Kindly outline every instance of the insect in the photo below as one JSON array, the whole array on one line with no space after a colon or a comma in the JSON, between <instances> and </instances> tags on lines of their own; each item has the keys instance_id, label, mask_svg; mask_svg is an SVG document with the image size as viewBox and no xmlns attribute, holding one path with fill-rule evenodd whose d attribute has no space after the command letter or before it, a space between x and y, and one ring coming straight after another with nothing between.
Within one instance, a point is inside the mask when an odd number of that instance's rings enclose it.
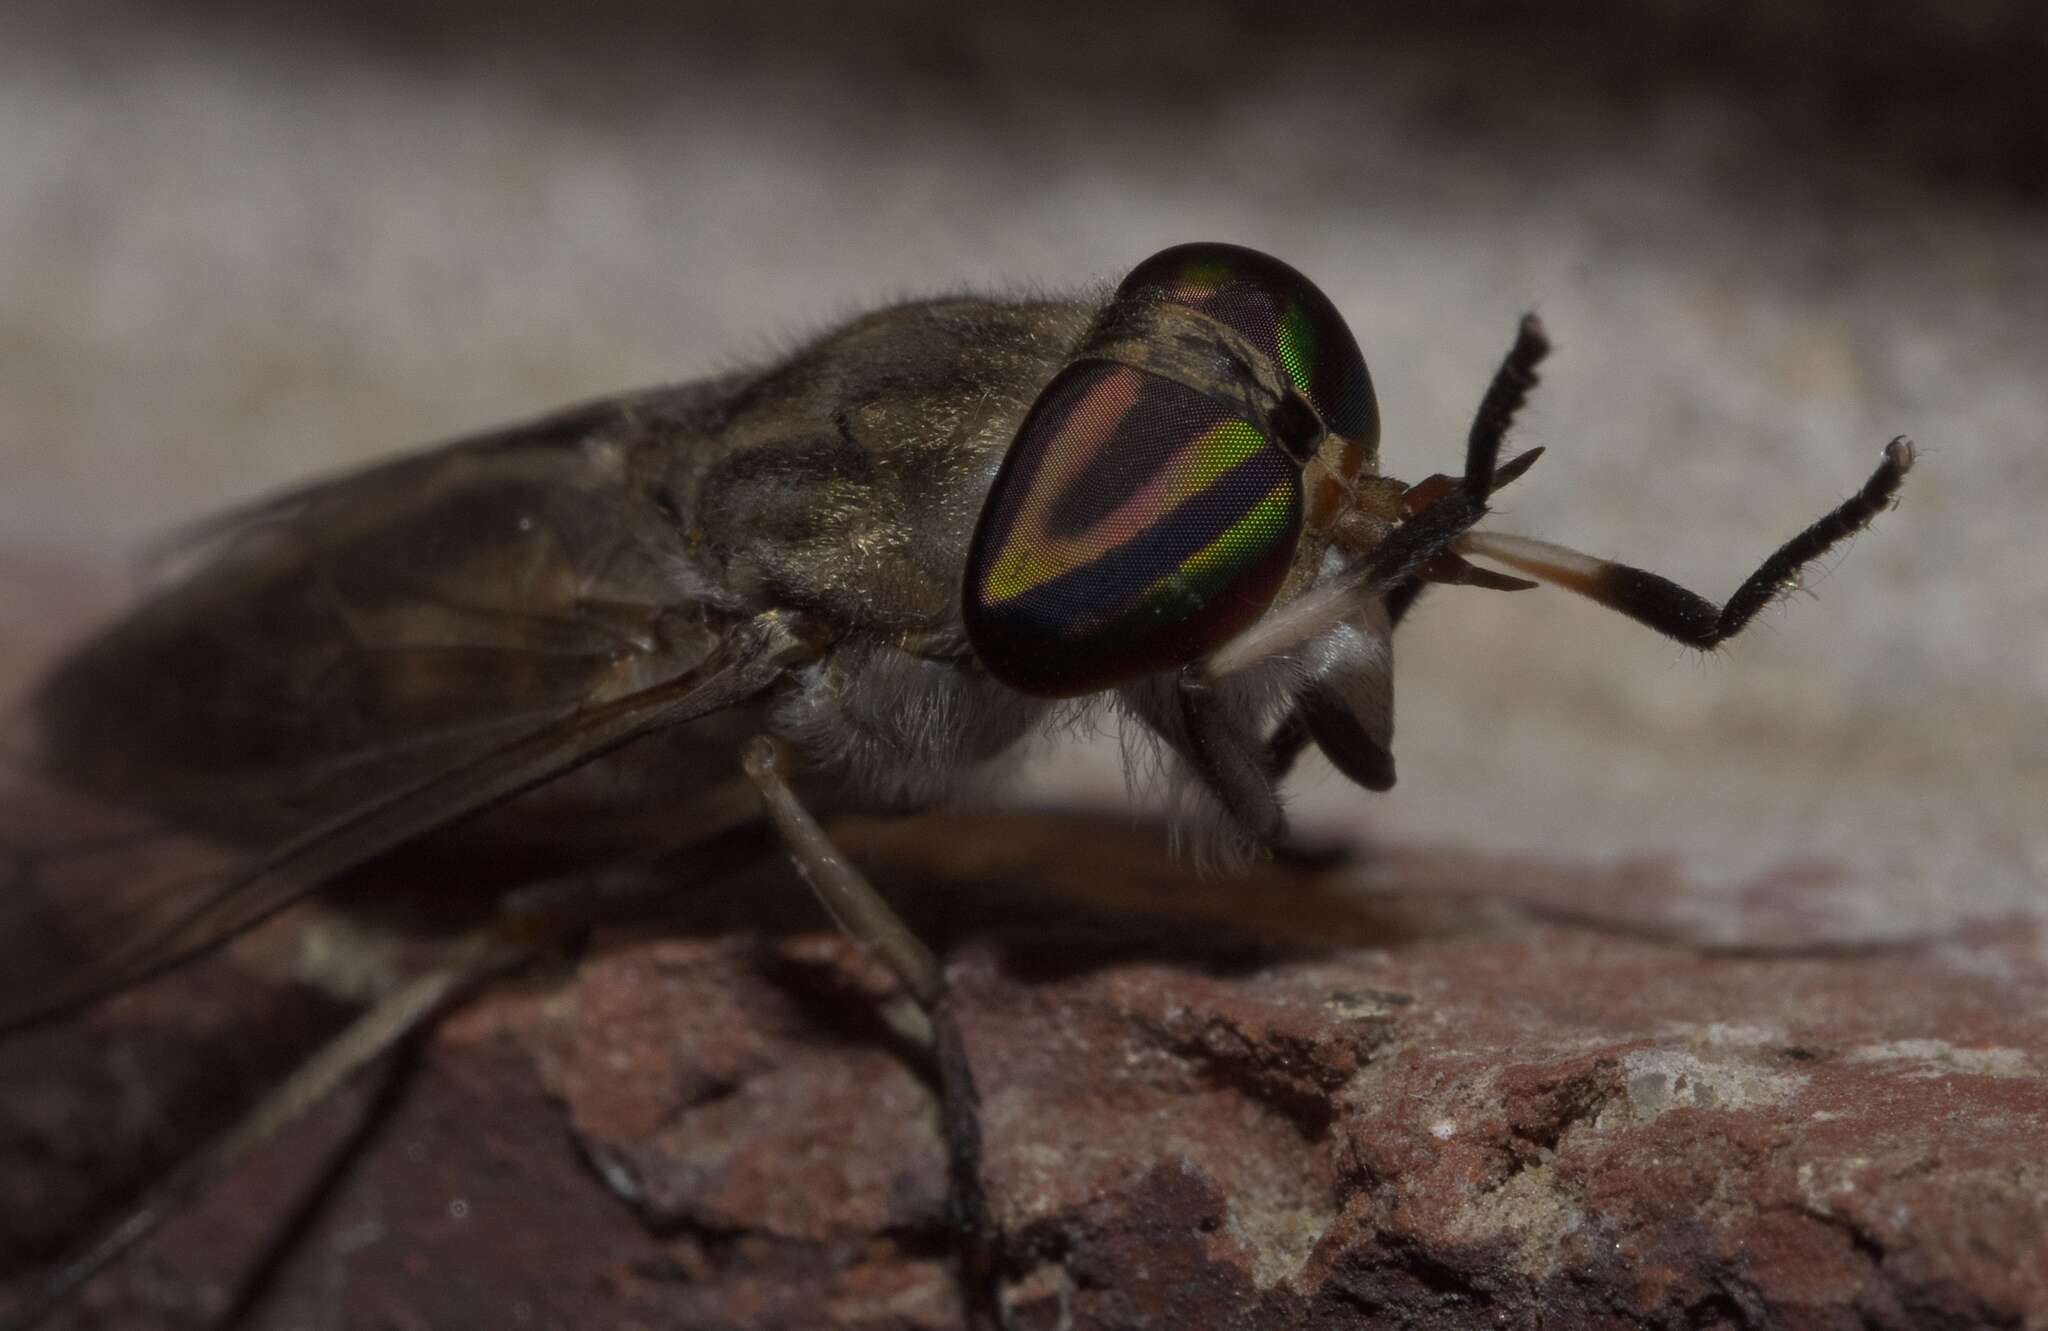
<instances>
[{"instance_id":1,"label":"insect","mask_svg":"<svg viewBox=\"0 0 2048 1331\"><path fill-rule=\"evenodd\" d=\"M1407 485L1379 474L1379 414L1365 359L1330 299L1284 262L1236 245L1193 243L1154 254L1111 290L1068 300L944 299L901 304L851 321L770 368L610 399L422 452L232 511L177 539L158 590L48 673L11 726L0 905L0 1028L46 1022L218 945L313 891L354 892L405 857L491 851L490 909L434 969L381 999L228 1137L52 1278L28 1320L139 1239L175 1201L486 976L521 963L586 908L579 874L698 840L763 812L834 917L893 967L927 1016L969 1278L995 1260L979 1184L971 1059L948 1012L944 970L830 843L817 818L827 812L919 809L945 801L1032 735L1087 708L1114 712L1154 743L1224 852L1259 852L1286 839L1280 780L1311 743L1366 790L1393 785L1391 633L1430 583L1512 591L1554 582L1703 650L1741 631L1806 565L1888 507L1915 457L1895 439L1862 489L1772 554L1722 606L1646 571L1477 527L1495 490L1522 475L1538 451L1500 460L1504 438L1549 345L1529 316L1479 405L1461 472Z\"/></svg>"}]
</instances>

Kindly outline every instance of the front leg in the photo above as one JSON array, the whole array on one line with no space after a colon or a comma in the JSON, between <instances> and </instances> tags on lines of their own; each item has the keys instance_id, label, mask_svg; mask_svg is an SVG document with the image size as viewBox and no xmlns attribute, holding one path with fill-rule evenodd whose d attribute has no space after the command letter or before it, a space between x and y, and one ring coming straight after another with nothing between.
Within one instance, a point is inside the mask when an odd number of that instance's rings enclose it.
<instances>
[{"instance_id":1,"label":"front leg","mask_svg":"<svg viewBox=\"0 0 2048 1331\"><path fill-rule=\"evenodd\" d=\"M1859 491L1781 546L1720 606L1656 573L1530 538L1476 531L1463 534L1455 545L1459 551L1493 560L1596 601L1688 646L1708 651L1741 631L1766 606L1795 584L1803 567L1870 524L1876 516L1892 505L1917 456L1913 444L1902 436L1887 444L1881 463Z\"/></svg>"},{"instance_id":2,"label":"front leg","mask_svg":"<svg viewBox=\"0 0 2048 1331\"><path fill-rule=\"evenodd\" d=\"M1271 849L1285 839L1287 827L1277 792L1273 763L1264 745L1246 742L1257 733L1232 718L1222 697L1196 666L1180 672L1176 688L1184 742L1182 752L1206 788L1216 797L1238 828L1260 847Z\"/></svg>"}]
</instances>

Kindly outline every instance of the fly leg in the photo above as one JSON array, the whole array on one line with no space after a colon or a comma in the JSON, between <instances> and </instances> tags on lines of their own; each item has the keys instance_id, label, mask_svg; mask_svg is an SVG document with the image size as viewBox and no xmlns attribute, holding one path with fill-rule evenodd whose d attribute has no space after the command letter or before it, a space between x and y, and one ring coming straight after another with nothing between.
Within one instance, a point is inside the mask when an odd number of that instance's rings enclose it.
<instances>
[{"instance_id":1,"label":"fly leg","mask_svg":"<svg viewBox=\"0 0 2048 1331\"><path fill-rule=\"evenodd\" d=\"M1892 504L1917 455L1911 442L1900 436L1887 445L1881 462L1859 491L1781 546L1752 573L1724 605L1719 605L1657 574L1530 538L1483 532L1468 532L1457 540L1457 550L1492 560L1584 596L1691 647L1708 650L1743 630L1759 611L1796 584L1802 568L1865 527Z\"/></svg>"},{"instance_id":2,"label":"fly leg","mask_svg":"<svg viewBox=\"0 0 2048 1331\"><path fill-rule=\"evenodd\" d=\"M1453 538L1484 516L1491 494L1523 473L1543 451L1535 448L1500 466L1498 457L1514 419L1539 381L1536 370L1552 348L1538 316L1530 312L1520 320L1515 341L1492 377L1469 431L1463 476L1456 478L1440 475L1428 477L1411 488L1405 501L1411 517L1373 551L1373 569L1386 586L1385 599L1391 622L1397 626L1430 580L1457 580L1456 573L1432 579L1424 576L1423 567L1449 553Z\"/></svg>"},{"instance_id":3,"label":"fly leg","mask_svg":"<svg viewBox=\"0 0 2048 1331\"><path fill-rule=\"evenodd\" d=\"M1407 613L1425 582L1463 583L1514 591L1532 584L1468 565L1456 553L1456 541L1487 514L1487 501L1496 490L1518 478L1541 456L1542 448L1531 449L1503 463L1498 458L1513 419L1538 381L1536 370L1551 348L1540 321L1531 313L1520 321L1517 338L1493 376L1470 429L1463 476L1432 475L1407 489L1402 501L1406 517L1391 529L1359 512L1338 523L1334 537L1339 547L1361 557L1361 566L1350 576L1317 587L1273 611L1198 664L1201 677L1211 681L1299 645L1373 600L1383 600L1394 624ZM1270 746L1269 765L1287 757L1283 747Z\"/></svg>"},{"instance_id":4,"label":"fly leg","mask_svg":"<svg viewBox=\"0 0 2048 1331\"><path fill-rule=\"evenodd\" d=\"M1470 429L1462 487L1473 502L1483 506L1497 485L1512 478L1504 475L1496 479L1496 462L1507 433L1538 379L1536 368L1552 349L1546 333L1535 313L1525 314L1518 325L1517 338L1490 382Z\"/></svg>"},{"instance_id":5,"label":"fly leg","mask_svg":"<svg viewBox=\"0 0 2048 1331\"><path fill-rule=\"evenodd\" d=\"M1213 686L1195 668L1182 671L1176 684L1185 743L1183 753L1207 789L1218 799L1238 827L1259 846L1270 850L1286 839L1287 825L1277 792L1277 779L1269 753L1246 745L1239 737L1241 730L1219 705Z\"/></svg>"},{"instance_id":6,"label":"fly leg","mask_svg":"<svg viewBox=\"0 0 2048 1331\"><path fill-rule=\"evenodd\" d=\"M1404 503L1408 520L1383 536L1367 528L1358 545L1368 556L1364 580L1349 598L1332 597L1329 608L1304 608L1304 626L1271 634L1276 647L1355 614L1362 596L1377 596L1384 608L1386 636L1397 627L1430 582L1468 583L1511 591L1530 584L1471 567L1456 554L1460 537L1485 514L1491 494L1521 476L1542 455L1541 447L1529 450L1503 463L1498 460L1511 425L1538 381L1537 369L1552 347L1540 321L1533 313L1523 316L1513 344L1492 377L1469 430L1463 476L1433 475L1409 488ZM1356 726L1352 700L1319 683L1284 717L1265 743L1264 766L1274 784L1285 777L1311 742L1316 740L1352 779L1371 791L1390 789L1395 780L1384 734L1370 735Z\"/></svg>"},{"instance_id":7,"label":"fly leg","mask_svg":"<svg viewBox=\"0 0 2048 1331\"><path fill-rule=\"evenodd\" d=\"M929 1023L929 1042L937 1071L940 1112L948 1159L951 1221L962 1239L965 1286L969 1300L987 1301L976 1312L986 1314L994 1298L994 1228L981 1178L982 1141L978 1098L967 1053L951 1004L948 982L937 959L858 870L843 856L789 783L787 746L772 738L760 735L742 747L742 765L760 792L770 818L801 875L842 930L889 966Z\"/></svg>"},{"instance_id":8,"label":"fly leg","mask_svg":"<svg viewBox=\"0 0 2048 1331\"><path fill-rule=\"evenodd\" d=\"M531 958L539 942L495 925L468 935L452 947L444 963L387 994L318 1050L248 1112L234 1127L187 1159L90 1244L59 1265L25 1303L8 1311L0 1331L27 1331L45 1319L89 1281L202 1196L252 1154L366 1067L425 1027L478 984Z\"/></svg>"}]
</instances>

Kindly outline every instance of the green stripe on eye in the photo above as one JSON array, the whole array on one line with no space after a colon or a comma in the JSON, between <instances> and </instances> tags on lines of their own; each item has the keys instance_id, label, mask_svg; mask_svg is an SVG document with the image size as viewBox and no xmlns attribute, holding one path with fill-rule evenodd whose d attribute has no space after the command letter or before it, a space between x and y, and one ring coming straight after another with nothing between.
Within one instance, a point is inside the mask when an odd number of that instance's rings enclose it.
<instances>
[{"instance_id":1,"label":"green stripe on eye","mask_svg":"<svg viewBox=\"0 0 2048 1331\"><path fill-rule=\"evenodd\" d=\"M1233 419L1223 422L1203 435L1192 451L1193 457L1183 470L1184 482L1175 488L1184 495L1191 494L1212 484L1219 476L1241 464L1267 445L1265 437L1249 423Z\"/></svg>"},{"instance_id":2,"label":"green stripe on eye","mask_svg":"<svg viewBox=\"0 0 2048 1331\"><path fill-rule=\"evenodd\" d=\"M1186 559L1176 571L1155 581L1140 597L1139 610L1155 614L1159 607L1178 599L1200 603L1225 586L1242 567L1265 556L1275 541L1288 534L1294 499L1285 484L1276 484L1266 497L1209 544Z\"/></svg>"},{"instance_id":3,"label":"green stripe on eye","mask_svg":"<svg viewBox=\"0 0 2048 1331\"><path fill-rule=\"evenodd\" d=\"M1290 380L1296 389L1313 400L1315 392L1313 373L1317 348L1314 330L1306 313L1298 303L1291 303L1280 323L1277 336L1278 356Z\"/></svg>"},{"instance_id":4,"label":"green stripe on eye","mask_svg":"<svg viewBox=\"0 0 2048 1331\"><path fill-rule=\"evenodd\" d=\"M1300 464L1251 425L1195 389L1126 365L1086 359L1069 365L1047 386L1027 416L993 484L968 556L962 612L970 644L991 674L1020 691L1047 696L1082 694L1185 664L1234 636L1266 609L1287 574L1301 530Z\"/></svg>"},{"instance_id":5,"label":"green stripe on eye","mask_svg":"<svg viewBox=\"0 0 2048 1331\"><path fill-rule=\"evenodd\" d=\"M1026 507L1028 516L1012 527L981 585L989 603L1012 600L1086 563L1109 557L1117 547L1140 536L1155 523L1169 520L1176 510L1269 445L1263 435L1248 423L1234 419L1221 422L1158 463L1144 491L1136 499L1143 505L1133 514L1129 505L1106 512L1093 529L1058 536L1046 529L1043 513L1056 493ZM1095 461L1093 453L1074 462L1056 452L1042 466L1037 491L1093 481L1086 465Z\"/></svg>"}]
</instances>

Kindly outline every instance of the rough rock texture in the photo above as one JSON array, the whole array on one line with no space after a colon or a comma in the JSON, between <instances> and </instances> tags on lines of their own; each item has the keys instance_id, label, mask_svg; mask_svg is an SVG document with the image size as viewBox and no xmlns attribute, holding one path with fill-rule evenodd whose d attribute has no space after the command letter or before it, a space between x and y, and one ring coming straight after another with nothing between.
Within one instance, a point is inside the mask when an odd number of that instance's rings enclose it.
<instances>
[{"instance_id":1,"label":"rough rock texture","mask_svg":"<svg viewBox=\"0 0 2048 1331\"><path fill-rule=\"evenodd\" d=\"M1679 882L1391 852L1363 865L1189 883L1148 829L1041 818L846 832L944 940L981 1087L1010 1321L1017 1327L2048 1327L2048 938L2032 923L1905 944L1790 937L1766 916L1751 939L1686 942ZM728 902L671 936L605 940L568 972L499 988L443 1025L385 1118L315 1204L302 1204L352 1115L346 1104L319 1115L92 1292L74 1326L194 1326L238 1300L258 1326L953 1327L962 1323L941 1217L943 1174L930 1094L875 1007L888 982L836 937L729 931ZM69 1078L217 1017L225 964L115 1005L73 1044ZM304 1034L320 1017L286 1001L259 1025ZM55 1140L105 1127L50 1111L40 1129ZM979 881L928 890L939 866L970 859ZM300 1230L258 1279L259 1257L297 1208ZM1563 885L1577 888L1577 919L1552 908ZM12 1145L27 1133L10 1099Z\"/></svg>"}]
</instances>

